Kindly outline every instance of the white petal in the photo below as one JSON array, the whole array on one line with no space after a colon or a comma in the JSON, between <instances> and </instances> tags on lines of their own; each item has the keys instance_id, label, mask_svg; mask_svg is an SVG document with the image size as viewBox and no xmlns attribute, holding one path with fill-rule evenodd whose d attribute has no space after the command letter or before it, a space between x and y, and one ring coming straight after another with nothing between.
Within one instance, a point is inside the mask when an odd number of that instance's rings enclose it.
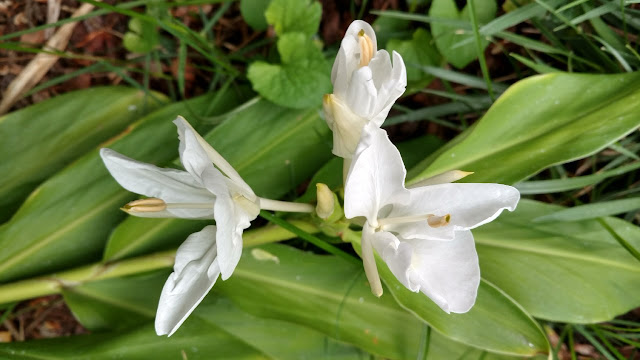
<instances>
[{"instance_id":1,"label":"white petal","mask_svg":"<svg viewBox=\"0 0 640 360\"><path fill-rule=\"evenodd\" d=\"M454 240L449 242L422 240L405 240L413 247L412 272L411 279L415 284L420 286L420 291L424 293L431 298L436 297L444 299L445 304L436 303L446 312L463 313L469 311L475 302L480 279L480 270L473 237L470 231L456 231Z\"/></svg>"},{"instance_id":2,"label":"white petal","mask_svg":"<svg viewBox=\"0 0 640 360\"><path fill-rule=\"evenodd\" d=\"M180 157L182 164L186 171L190 173L194 178L199 179L202 184L203 173L209 168L214 168L213 164L209 158L206 151L199 142L197 133L189 127L179 126L179 140L180 138L179 151ZM178 119L174 122L178 123Z\"/></svg>"},{"instance_id":3,"label":"white petal","mask_svg":"<svg viewBox=\"0 0 640 360\"><path fill-rule=\"evenodd\" d=\"M217 238L218 260L221 272L222 279L225 280L231 276L241 257L243 244L242 239L243 230L249 227L250 221L256 217L245 212L230 196L223 199L219 198L215 205L216 222L217 230Z\"/></svg>"},{"instance_id":4,"label":"white petal","mask_svg":"<svg viewBox=\"0 0 640 360\"><path fill-rule=\"evenodd\" d=\"M489 222L496 218L505 209L511 211L515 209L520 197L518 190L511 186L487 183L451 183L408 189L411 199L406 205L396 206L387 217L396 217L431 214L438 216L451 215L449 224L436 228L430 227L426 221L384 227L388 230L398 233L404 238L416 238L438 240L451 240L454 236L454 231L468 230Z\"/></svg>"},{"instance_id":5,"label":"white petal","mask_svg":"<svg viewBox=\"0 0 640 360\"><path fill-rule=\"evenodd\" d=\"M220 273L216 257L216 226L207 226L201 231L190 235L177 251L173 273L169 277L163 288L158 307L155 323L157 335L173 334L193 311L213 286Z\"/></svg>"},{"instance_id":6,"label":"white petal","mask_svg":"<svg viewBox=\"0 0 640 360\"><path fill-rule=\"evenodd\" d=\"M187 132L191 132L197 141L201 148L206 154L209 159L225 176L229 178L240 187L242 188L245 195L255 197L255 195L249 186L241 177L233 167L209 144L203 139L183 117L179 116L174 121L178 129L178 132L181 142L180 146L181 160L182 158L183 147L187 147L185 143L183 146L183 141Z\"/></svg>"},{"instance_id":7,"label":"white petal","mask_svg":"<svg viewBox=\"0 0 640 360\"><path fill-rule=\"evenodd\" d=\"M107 168L116 181L124 188L132 192L161 199L168 203L212 203L211 209L167 210L167 215L186 218L211 218L213 214L213 205L215 198L199 181L195 179L187 172L173 169L165 169L131 159L110 149L104 148L100 150L100 154Z\"/></svg>"},{"instance_id":8,"label":"white petal","mask_svg":"<svg viewBox=\"0 0 640 360\"><path fill-rule=\"evenodd\" d=\"M359 32L362 30L371 38L373 47L374 55L377 51L376 35L372 27L367 23L361 20L357 20L352 22L346 32L332 68L331 80L334 86L333 93L341 99L346 100L347 89L349 88L352 75L359 68L360 58Z\"/></svg>"},{"instance_id":9,"label":"white petal","mask_svg":"<svg viewBox=\"0 0 640 360\"><path fill-rule=\"evenodd\" d=\"M393 66L390 77L378 89L378 104L374 115L371 119L377 126L381 126L386 118L391 108L395 102L405 91L407 83L406 67L401 56L397 52L393 51ZM383 51L382 49L379 53Z\"/></svg>"},{"instance_id":10,"label":"white petal","mask_svg":"<svg viewBox=\"0 0 640 360\"><path fill-rule=\"evenodd\" d=\"M346 102L349 108L357 115L365 118L369 118L372 116L377 104L377 91L375 87L371 70L368 66L364 66L353 73L351 77L351 81L346 96Z\"/></svg>"},{"instance_id":11,"label":"white petal","mask_svg":"<svg viewBox=\"0 0 640 360\"><path fill-rule=\"evenodd\" d=\"M387 132L370 123L365 126L345 184L345 214L348 219L359 216L366 216L373 226L377 226L378 213L385 205L405 203L408 199L409 193L404 187L404 181L406 173L400 153L387 137Z\"/></svg>"},{"instance_id":12,"label":"white petal","mask_svg":"<svg viewBox=\"0 0 640 360\"><path fill-rule=\"evenodd\" d=\"M373 82L376 89L380 89L384 83L388 83L391 78L392 72L392 66L390 56L386 50L379 50L375 55L370 62L368 66L371 70Z\"/></svg>"}]
</instances>

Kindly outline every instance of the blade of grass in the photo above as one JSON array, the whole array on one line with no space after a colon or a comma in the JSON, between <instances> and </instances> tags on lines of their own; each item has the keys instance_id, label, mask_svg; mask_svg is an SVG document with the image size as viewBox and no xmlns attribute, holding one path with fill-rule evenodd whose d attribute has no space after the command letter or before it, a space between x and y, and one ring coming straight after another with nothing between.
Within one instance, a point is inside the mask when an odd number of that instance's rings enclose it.
<instances>
[{"instance_id":1,"label":"blade of grass","mask_svg":"<svg viewBox=\"0 0 640 360\"><path fill-rule=\"evenodd\" d=\"M468 5L471 23L473 32L475 39L477 55L479 60L483 77L486 83L487 90L491 99L495 101L496 98L493 91L492 84L489 72L484 54L482 42L482 38L479 32L479 28L475 6L475 0L469 0Z\"/></svg>"},{"instance_id":2,"label":"blade of grass","mask_svg":"<svg viewBox=\"0 0 640 360\"><path fill-rule=\"evenodd\" d=\"M316 246L332 254L342 258L350 262L359 266L363 266L360 260L338 248L297 227L283 219L280 218L266 211L262 210L260 214L261 217L295 234L302 239L307 241Z\"/></svg>"},{"instance_id":3,"label":"blade of grass","mask_svg":"<svg viewBox=\"0 0 640 360\"><path fill-rule=\"evenodd\" d=\"M610 147L609 148L629 158L631 158L635 160L640 160L640 157L636 154L632 152L624 147L619 145L620 144L612 144L608 146Z\"/></svg>"},{"instance_id":4,"label":"blade of grass","mask_svg":"<svg viewBox=\"0 0 640 360\"><path fill-rule=\"evenodd\" d=\"M614 357L608 352L606 348L601 345L592 335L581 326L579 325L575 325L575 329L591 343L607 360L618 360Z\"/></svg>"},{"instance_id":5,"label":"blade of grass","mask_svg":"<svg viewBox=\"0 0 640 360\"><path fill-rule=\"evenodd\" d=\"M564 179L541 180L535 181L527 181L516 184L515 186L522 194L526 195L552 193L560 192L578 189L591 185L597 184L603 180L611 177L621 175L635 170L640 169L640 162L636 162L631 164L626 165L610 170L594 174Z\"/></svg>"},{"instance_id":6,"label":"blade of grass","mask_svg":"<svg viewBox=\"0 0 640 360\"><path fill-rule=\"evenodd\" d=\"M591 329L601 341L618 360L627 360L627 358L625 357L611 344L600 330L597 325L591 325L590 327Z\"/></svg>"},{"instance_id":7,"label":"blade of grass","mask_svg":"<svg viewBox=\"0 0 640 360\"><path fill-rule=\"evenodd\" d=\"M575 221L595 218L613 215L620 214L640 209L640 197L635 197L633 198L607 201L591 203L570 208L565 209L546 215L535 218L531 221L538 223L549 222L556 222Z\"/></svg>"},{"instance_id":8,"label":"blade of grass","mask_svg":"<svg viewBox=\"0 0 640 360\"><path fill-rule=\"evenodd\" d=\"M436 77L442 79L455 83L485 90L489 90L487 84L483 79L474 76L459 72L438 67L428 66L424 66L419 68L426 73ZM505 92L508 86L498 83L491 83L492 89L499 93Z\"/></svg>"},{"instance_id":9,"label":"blade of grass","mask_svg":"<svg viewBox=\"0 0 640 360\"><path fill-rule=\"evenodd\" d=\"M468 105L461 102L452 102L450 103L422 108L423 109L416 110L410 113L391 117L385 121L384 126L388 126L401 123L417 121L460 113L465 113L469 112ZM487 96L479 96L477 102L471 104L475 106L474 110L477 111L488 109L493 100Z\"/></svg>"},{"instance_id":10,"label":"blade of grass","mask_svg":"<svg viewBox=\"0 0 640 360\"><path fill-rule=\"evenodd\" d=\"M602 219L598 219L599 223L614 237L619 244L623 247L633 256L640 262L640 252L617 233L607 222Z\"/></svg>"}]
</instances>

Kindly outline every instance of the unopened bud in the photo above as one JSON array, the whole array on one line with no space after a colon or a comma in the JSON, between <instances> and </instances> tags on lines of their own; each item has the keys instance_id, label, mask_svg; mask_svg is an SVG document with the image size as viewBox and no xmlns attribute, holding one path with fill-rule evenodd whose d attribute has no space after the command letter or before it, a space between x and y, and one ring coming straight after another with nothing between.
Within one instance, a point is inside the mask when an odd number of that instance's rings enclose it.
<instances>
[{"instance_id":1,"label":"unopened bud","mask_svg":"<svg viewBox=\"0 0 640 360\"><path fill-rule=\"evenodd\" d=\"M316 183L317 193L317 199L316 212L319 217L325 220L329 218L333 214L335 207L335 194L330 190L326 184L320 183Z\"/></svg>"},{"instance_id":2,"label":"unopened bud","mask_svg":"<svg viewBox=\"0 0 640 360\"><path fill-rule=\"evenodd\" d=\"M133 201L123 206L122 210L126 212L157 212L165 210L167 208L167 204L163 200L156 198L147 198Z\"/></svg>"}]
</instances>

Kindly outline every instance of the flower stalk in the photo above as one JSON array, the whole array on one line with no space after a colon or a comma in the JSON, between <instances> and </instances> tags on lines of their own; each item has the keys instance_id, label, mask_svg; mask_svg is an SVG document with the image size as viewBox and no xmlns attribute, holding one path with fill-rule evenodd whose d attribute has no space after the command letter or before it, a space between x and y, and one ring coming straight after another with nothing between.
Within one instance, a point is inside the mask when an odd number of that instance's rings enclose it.
<instances>
[{"instance_id":1,"label":"flower stalk","mask_svg":"<svg viewBox=\"0 0 640 360\"><path fill-rule=\"evenodd\" d=\"M63 289L70 288L101 280L129 276L156 270L170 268L174 265L176 250L171 250L122 260L114 262L101 262L45 276L18 281L11 283L0 285L0 304L21 301L33 298L61 293ZM280 226L272 225L244 232L243 243L245 248L296 238L296 234ZM290 220L292 225L308 233L316 233L320 231L318 227L308 221Z\"/></svg>"}]
</instances>

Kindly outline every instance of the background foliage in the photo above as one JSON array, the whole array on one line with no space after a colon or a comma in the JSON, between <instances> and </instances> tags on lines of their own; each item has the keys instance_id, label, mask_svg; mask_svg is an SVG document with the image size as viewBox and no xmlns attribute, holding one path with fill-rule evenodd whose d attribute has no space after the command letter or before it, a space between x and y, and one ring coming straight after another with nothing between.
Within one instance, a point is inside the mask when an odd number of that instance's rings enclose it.
<instances>
[{"instance_id":1,"label":"background foliage","mask_svg":"<svg viewBox=\"0 0 640 360\"><path fill-rule=\"evenodd\" d=\"M21 22L20 16L39 16L20 5L0 9L0 14L12 20L1 26L0 55L44 53L45 30L82 20L67 50L54 53L65 71L55 68L0 119L0 319L2 339L30 340L0 344L0 359L61 358L113 359L177 358L362 359L512 359L524 357L634 359L640 355L640 237L639 162L640 90L638 42L640 11L635 1L576 1L414 0L406 2L285 0L109 2L82 0L95 8L81 19ZM356 17L372 22L378 36L378 47L400 52L407 64L408 90L395 106L384 125L401 150L411 184L453 168L475 172L463 181L504 183L516 186L525 196L517 210L473 231L483 276L476 306L467 314L446 315L425 296L408 291L379 263L386 294L379 299L370 294L356 251L332 231L309 219L266 214L244 235L245 253L232 278L219 284L172 338L157 337L152 325L160 290L172 266L176 246L208 222L126 217L118 208L137 196L124 190L107 174L97 150L107 146L136 159L162 166L179 166L173 118L183 114L238 171L259 196L315 202L315 183L324 182L340 194L342 164L331 156L331 136L319 110L323 94L331 92L330 70L344 30ZM56 327L74 328L50 316L66 305L80 325L69 333L89 333L65 338L34 340ZM24 63L13 59L2 71L19 73ZM346 230L343 239L350 240L358 235Z\"/></svg>"}]
</instances>

